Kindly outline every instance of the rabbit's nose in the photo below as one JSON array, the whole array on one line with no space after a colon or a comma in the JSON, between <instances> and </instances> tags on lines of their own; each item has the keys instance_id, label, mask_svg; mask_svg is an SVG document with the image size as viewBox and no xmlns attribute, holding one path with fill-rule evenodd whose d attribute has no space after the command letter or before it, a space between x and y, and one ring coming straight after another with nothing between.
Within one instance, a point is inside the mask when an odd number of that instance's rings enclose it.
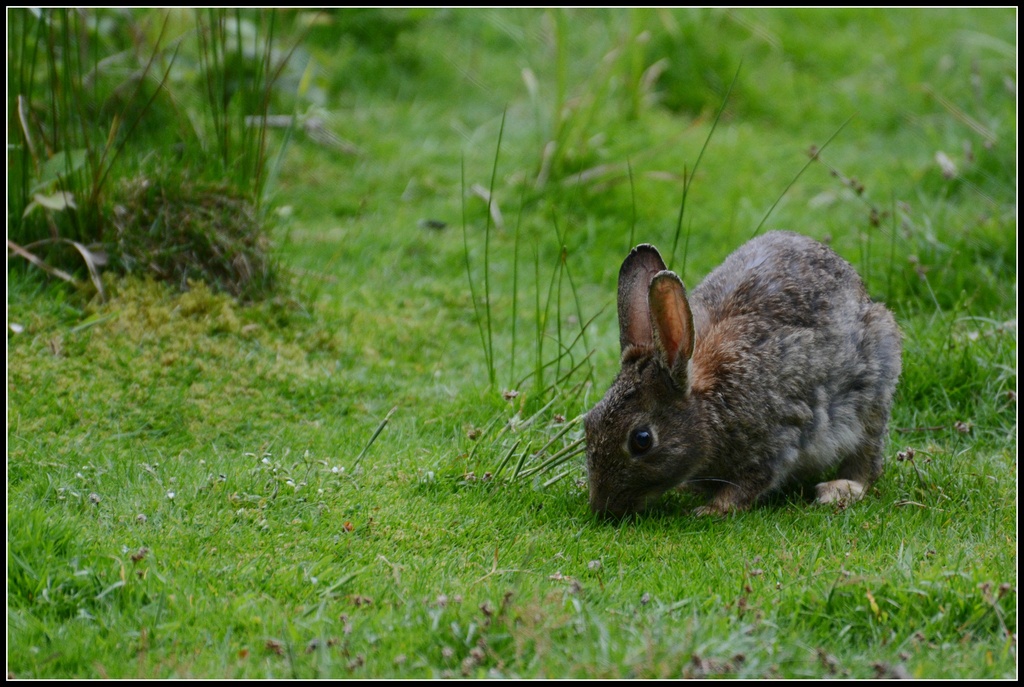
<instances>
[{"instance_id":1,"label":"rabbit's nose","mask_svg":"<svg viewBox=\"0 0 1024 687\"><path fill-rule=\"evenodd\" d=\"M590 485L590 490L589 505L592 512L599 515L611 518L620 518L634 510L629 503L625 502L621 499L616 498L606 489L595 488L596 485L592 481Z\"/></svg>"}]
</instances>

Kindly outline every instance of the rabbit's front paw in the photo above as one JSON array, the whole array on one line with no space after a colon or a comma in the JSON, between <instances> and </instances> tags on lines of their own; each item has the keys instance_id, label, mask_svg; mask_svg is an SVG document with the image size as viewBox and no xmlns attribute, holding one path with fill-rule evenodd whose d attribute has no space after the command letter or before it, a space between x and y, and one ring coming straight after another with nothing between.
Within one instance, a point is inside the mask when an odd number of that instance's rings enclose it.
<instances>
[{"instance_id":1,"label":"rabbit's front paw","mask_svg":"<svg viewBox=\"0 0 1024 687\"><path fill-rule=\"evenodd\" d=\"M746 510L750 504L748 499L739 488L729 485L719 491L709 503L694 510L694 514L699 517L710 516L725 516L729 514Z\"/></svg>"}]
</instances>

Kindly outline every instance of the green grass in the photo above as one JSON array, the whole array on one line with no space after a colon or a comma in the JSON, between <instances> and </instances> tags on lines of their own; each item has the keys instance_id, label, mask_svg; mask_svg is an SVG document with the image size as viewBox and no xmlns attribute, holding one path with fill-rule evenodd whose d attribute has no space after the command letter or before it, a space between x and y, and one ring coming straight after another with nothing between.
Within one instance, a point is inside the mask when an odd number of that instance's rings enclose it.
<instances>
[{"instance_id":1,"label":"green grass","mask_svg":"<svg viewBox=\"0 0 1024 687\"><path fill-rule=\"evenodd\" d=\"M1011 10L678 11L369 11L285 16L280 30L309 31L296 55L332 131L359 149L356 155L295 138L268 188L278 211L277 255L295 277L280 297L245 307L196 283L183 295L142 279L106 280L109 302L102 304L28 269L8 272L8 672L15 677L874 677L1013 678L1016 674L1016 202L1015 19ZM739 77L688 193L675 266L690 287L751 234L809 157L852 114L854 118L785 194L762 229L787 228L830 240L895 312L906 337L885 473L864 500L846 509L814 507L796 490L729 519L693 518L697 496L671 493L643 516L615 524L588 512L581 456L549 472L523 474L582 433L565 425L599 399L617 370L614 278L632 240L672 247L682 190L740 61ZM505 226L492 225L474 184L491 189ZM652 84L636 84L637 75L665 57L670 63ZM560 150L538 184L549 140ZM947 178L935 157L941 150L958 168Z\"/></svg>"},{"instance_id":2,"label":"green grass","mask_svg":"<svg viewBox=\"0 0 1024 687\"><path fill-rule=\"evenodd\" d=\"M266 143L269 123L293 132L296 91L283 92L292 51L275 43L276 12L212 10L201 11L163 10L124 12L103 10L16 8L9 11L8 89L10 144L8 149L9 251L40 269L77 286L75 271L85 274L103 297L99 268L107 265L120 273L147 273L186 289L188 279L201 279L236 296L254 300L272 291L275 273L267 251L268 230L263 203L267 178L277 171ZM290 113L270 119L267 115L272 106Z\"/></svg>"}]
</instances>

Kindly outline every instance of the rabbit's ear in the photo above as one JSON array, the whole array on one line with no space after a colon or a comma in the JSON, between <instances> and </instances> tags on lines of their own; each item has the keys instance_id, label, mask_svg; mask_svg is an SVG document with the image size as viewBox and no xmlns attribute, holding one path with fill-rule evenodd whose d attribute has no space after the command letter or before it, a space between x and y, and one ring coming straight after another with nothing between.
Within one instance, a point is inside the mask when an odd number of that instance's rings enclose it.
<instances>
[{"instance_id":1,"label":"rabbit's ear","mask_svg":"<svg viewBox=\"0 0 1024 687\"><path fill-rule=\"evenodd\" d=\"M685 289L680 279L675 273L666 270L658 273L651 282L649 292L650 315L651 325L654 335L654 343L673 377L679 383L684 384L688 361L692 356L695 344L695 335L692 312L686 296Z\"/></svg>"},{"instance_id":2,"label":"rabbit's ear","mask_svg":"<svg viewBox=\"0 0 1024 687\"><path fill-rule=\"evenodd\" d=\"M654 344L648 296L649 286L654 275L667 269L657 249L648 244L641 244L632 251L623 262L618 279L618 314L620 333L620 344L622 352L629 346L650 346Z\"/></svg>"}]
</instances>

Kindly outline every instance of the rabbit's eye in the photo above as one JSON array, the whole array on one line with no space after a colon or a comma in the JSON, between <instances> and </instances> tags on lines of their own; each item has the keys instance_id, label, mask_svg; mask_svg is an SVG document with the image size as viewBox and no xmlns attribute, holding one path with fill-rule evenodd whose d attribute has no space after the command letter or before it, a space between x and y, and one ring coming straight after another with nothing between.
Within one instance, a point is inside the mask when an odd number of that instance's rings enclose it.
<instances>
[{"instance_id":1,"label":"rabbit's eye","mask_svg":"<svg viewBox=\"0 0 1024 687\"><path fill-rule=\"evenodd\" d=\"M629 438L629 447L632 454L637 455L645 453L652 448L654 441L654 437L651 431L646 428L639 428L632 431Z\"/></svg>"}]
</instances>

